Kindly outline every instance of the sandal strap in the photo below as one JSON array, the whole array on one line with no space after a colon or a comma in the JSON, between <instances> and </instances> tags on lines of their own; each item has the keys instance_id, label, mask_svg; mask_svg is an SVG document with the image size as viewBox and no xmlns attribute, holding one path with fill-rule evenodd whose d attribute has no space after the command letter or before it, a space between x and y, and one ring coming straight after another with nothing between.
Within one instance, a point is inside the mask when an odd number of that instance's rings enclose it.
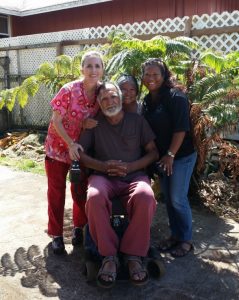
<instances>
[{"instance_id":1,"label":"sandal strap","mask_svg":"<svg viewBox=\"0 0 239 300\"><path fill-rule=\"evenodd\" d=\"M106 275L111 277L114 282L117 276L117 271L115 272L104 270L104 267L106 263L111 261L115 263L116 265L116 269L117 269L119 264L118 257L116 256L107 256L102 260L102 264L98 272L97 278L98 278L102 275Z\"/></svg>"},{"instance_id":2,"label":"sandal strap","mask_svg":"<svg viewBox=\"0 0 239 300\"><path fill-rule=\"evenodd\" d=\"M138 256L126 255L125 260L126 264L127 263L130 261L134 261L136 262L141 266L138 268L131 269L130 273L133 275L138 274L140 272L146 272L147 274L147 271L140 256Z\"/></svg>"},{"instance_id":3,"label":"sandal strap","mask_svg":"<svg viewBox=\"0 0 239 300\"><path fill-rule=\"evenodd\" d=\"M126 254L125 259L126 264L128 261L135 261L142 265L142 260L140 256L127 255Z\"/></svg>"},{"instance_id":4,"label":"sandal strap","mask_svg":"<svg viewBox=\"0 0 239 300\"><path fill-rule=\"evenodd\" d=\"M119 263L118 257L116 256L107 256L103 258L102 263L102 267L104 267L105 263L112 261L113 262L117 265L115 266L118 267Z\"/></svg>"}]
</instances>

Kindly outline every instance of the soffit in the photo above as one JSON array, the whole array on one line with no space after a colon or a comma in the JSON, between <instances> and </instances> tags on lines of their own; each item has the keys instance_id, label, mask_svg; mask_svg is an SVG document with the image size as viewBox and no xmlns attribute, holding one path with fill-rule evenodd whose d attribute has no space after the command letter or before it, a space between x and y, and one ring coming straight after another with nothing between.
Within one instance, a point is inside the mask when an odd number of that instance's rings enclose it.
<instances>
[{"instance_id":1,"label":"soffit","mask_svg":"<svg viewBox=\"0 0 239 300\"><path fill-rule=\"evenodd\" d=\"M112 1L113 0L74 0L76 1L70 0L0 0L0 14L12 15L19 16L26 16L43 13L66 9L83 6L95 4Z\"/></svg>"}]
</instances>

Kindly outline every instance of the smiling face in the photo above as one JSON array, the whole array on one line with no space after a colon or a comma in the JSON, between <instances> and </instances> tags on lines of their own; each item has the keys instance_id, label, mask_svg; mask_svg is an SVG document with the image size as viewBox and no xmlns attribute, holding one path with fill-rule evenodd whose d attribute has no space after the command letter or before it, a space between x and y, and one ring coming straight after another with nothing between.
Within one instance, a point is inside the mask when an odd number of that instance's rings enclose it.
<instances>
[{"instance_id":1,"label":"smiling face","mask_svg":"<svg viewBox=\"0 0 239 300\"><path fill-rule=\"evenodd\" d=\"M159 66L155 65L151 64L153 65L149 65L145 66L142 80L145 87L150 91L148 92L152 92L156 91L160 88L164 81L164 77Z\"/></svg>"},{"instance_id":2,"label":"smiling face","mask_svg":"<svg viewBox=\"0 0 239 300\"><path fill-rule=\"evenodd\" d=\"M130 104L134 102L136 102L137 94L137 89L134 83L130 80L128 81L122 82L119 86L122 92L123 99L123 103L126 104Z\"/></svg>"},{"instance_id":3,"label":"smiling face","mask_svg":"<svg viewBox=\"0 0 239 300\"><path fill-rule=\"evenodd\" d=\"M103 63L101 58L97 56L86 56L83 62L81 71L84 76L84 81L86 82L97 83L102 78L103 74Z\"/></svg>"},{"instance_id":4,"label":"smiling face","mask_svg":"<svg viewBox=\"0 0 239 300\"><path fill-rule=\"evenodd\" d=\"M122 101L116 87L112 84L108 83L100 90L98 97L98 101L101 109L104 115L111 117L117 115L122 109Z\"/></svg>"}]
</instances>

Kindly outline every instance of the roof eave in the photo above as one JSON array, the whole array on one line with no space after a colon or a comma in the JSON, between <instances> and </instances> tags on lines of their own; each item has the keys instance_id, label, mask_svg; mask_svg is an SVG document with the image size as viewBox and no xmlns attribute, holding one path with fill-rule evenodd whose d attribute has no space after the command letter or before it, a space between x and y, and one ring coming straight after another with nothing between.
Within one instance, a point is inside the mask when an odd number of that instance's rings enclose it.
<instances>
[{"instance_id":1,"label":"roof eave","mask_svg":"<svg viewBox=\"0 0 239 300\"><path fill-rule=\"evenodd\" d=\"M71 3L59 4L47 7L35 9L27 10L22 10L22 11L0 8L0 14L12 15L21 17L39 14L51 12L56 11L73 8L85 6L102 3L103 2L109 2L113 0L93 0L85 1L83 0L80 4L78 0L76 4Z\"/></svg>"}]
</instances>

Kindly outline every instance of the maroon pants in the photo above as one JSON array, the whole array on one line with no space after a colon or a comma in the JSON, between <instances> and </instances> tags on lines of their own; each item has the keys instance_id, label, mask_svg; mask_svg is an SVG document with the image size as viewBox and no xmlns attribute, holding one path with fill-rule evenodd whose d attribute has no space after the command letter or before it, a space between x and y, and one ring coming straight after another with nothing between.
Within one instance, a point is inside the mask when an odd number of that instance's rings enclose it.
<instances>
[{"instance_id":1,"label":"maroon pants","mask_svg":"<svg viewBox=\"0 0 239 300\"><path fill-rule=\"evenodd\" d=\"M125 182L115 179L102 176L93 175L88 178L88 186L86 208L90 232L92 237L98 248L99 252L102 256L108 256L115 255L118 250L126 254L141 256L146 256L149 248L150 240L150 228L152 220L156 207L156 203L153 192L151 188L149 179L145 176L138 176L130 183ZM112 203L110 199L116 196L121 198L126 208L130 221L128 226L120 242L110 223L110 217L112 209Z\"/></svg>"},{"instance_id":2,"label":"maroon pants","mask_svg":"<svg viewBox=\"0 0 239 300\"><path fill-rule=\"evenodd\" d=\"M47 192L48 202L48 235L61 236L63 235L64 207L65 205L66 179L67 175L70 165L50 158L46 156L45 163L45 167L48 180L48 188ZM73 200L73 223L74 227L80 227L84 226L87 222L87 218L85 212L85 200L80 199L79 195L85 194L87 187L87 180L85 177L77 187L77 193L75 190L75 185L71 185L71 192Z\"/></svg>"}]
</instances>

